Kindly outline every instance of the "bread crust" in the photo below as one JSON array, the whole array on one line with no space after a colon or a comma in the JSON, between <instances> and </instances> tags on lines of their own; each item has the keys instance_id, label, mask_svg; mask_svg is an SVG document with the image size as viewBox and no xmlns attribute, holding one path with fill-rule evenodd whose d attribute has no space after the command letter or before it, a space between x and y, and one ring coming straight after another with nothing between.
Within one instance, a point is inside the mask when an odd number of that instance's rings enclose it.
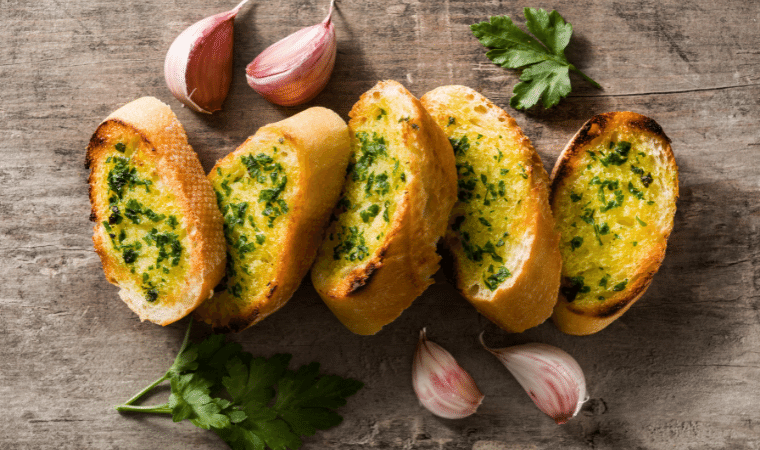
<instances>
[{"instance_id":1,"label":"bread crust","mask_svg":"<svg viewBox=\"0 0 760 450\"><path fill-rule=\"evenodd\" d=\"M456 172L453 151L444 133L416 98L399 83L394 81L382 81L361 96L350 112L349 128L353 129L368 117L376 98L387 98L389 102L409 115L409 120L398 124L402 129L410 175L406 187L397 203L389 231L384 237L381 245L368 260L356 266L347 276L337 279L328 272L321 271L317 265L312 271L312 281L319 295L340 321L352 332L362 335L372 335L397 318L433 282L432 277L439 267L440 258L436 251L436 243L445 231L449 214L456 198ZM331 255L320 254L319 258L330 258Z\"/></svg>"},{"instance_id":2,"label":"bread crust","mask_svg":"<svg viewBox=\"0 0 760 450\"><path fill-rule=\"evenodd\" d=\"M196 318L211 324L215 332L238 332L257 323L285 305L299 286L314 260L330 215L340 195L350 151L348 126L340 116L331 110L321 107L312 107L287 119L264 126L234 151L218 162L217 166L230 159L234 159L250 152L249 145L257 141L272 142L281 137L294 144L299 166L298 184L291 202L291 210L286 217L288 221L286 236L282 240L284 245L278 255L275 269L266 289L245 299L245 305L237 314L221 317L211 311L218 297L214 297L196 311ZM217 174L213 168L208 177L212 180Z\"/></svg>"},{"instance_id":3,"label":"bread crust","mask_svg":"<svg viewBox=\"0 0 760 450\"><path fill-rule=\"evenodd\" d=\"M222 230L222 218L216 205L215 196L196 154L188 143L184 129L168 105L152 97L143 97L127 104L112 113L99 126L93 135L87 148L86 166L90 168L89 183L89 194L92 207L91 220L95 221L93 240L96 251L100 257L107 280L121 288L119 294L122 299L140 318L162 325L167 325L184 317L213 294L213 289L223 276L225 265L224 240ZM109 237L100 223L108 219L107 186L103 186L103 180L97 178L103 163L103 156L107 149L104 145L110 135L125 129L137 134L149 150L143 154L169 191L175 195L183 217L182 221L189 237L189 265L183 285L174 287L179 291L178 300L171 305L148 305L142 293L129 286L126 267L113 254Z\"/></svg>"},{"instance_id":4,"label":"bread crust","mask_svg":"<svg viewBox=\"0 0 760 450\"><path fill-rule=\"evenodd\" d=\"M634 276L636 280L621 291L602 302L582 307L567 300L560 291L552 318L556 326L565 333L573 335L589 335L602 330L628 310L637 300L641 298L651 283L654 275L659 269L665 255L667 240L672 230L679 189L678 168L670 145L671 141L665 134L659 124L652 119L637 113L627 112L609 112L595 116L585 123L568 143L558 158L551 175L551 195L550 199L553 212L557 209L558 200L556 195L563 187L568 177L579 168L578 157L587 149L617 130L623 129L647 136L659 143L665 163L667 173L672 174L670 188L673 194L673 203L665 206L663 213L670 215L666 226L658 230L664 239L661 244L653 246L651 250L640 262Z\"/></svg>"},{"instance_id":5,"label":"bread crust","mask_svg":"<svg viewBox=\"0 0 760 450\"><path fill-rule=\"evenodd\" d=\"M560 282L561 258L559 250L559 234L555 229L555 222L548 203L549 179L540 157L513 118L478 92L468 87L455 85L439 87L425 94L421 99L423 104L440 122L450 116L452 102L464 103L483 112L479 113L471 112L471 119L486 122L492 134L503 135L517 146L527 173L530 186L530 195L522 200L530 213L526 220L525 246L522 252L520 265L515 267L511 278L492 292L482 288L473 294L464 282L462 274L465 269L461 263L464 256L461 243L455 233L448 233L445 241L453 260L454 283L462 295L482 314L507 332L521 332L542 323L551 316Z\"/></svg>"}]
</instances>

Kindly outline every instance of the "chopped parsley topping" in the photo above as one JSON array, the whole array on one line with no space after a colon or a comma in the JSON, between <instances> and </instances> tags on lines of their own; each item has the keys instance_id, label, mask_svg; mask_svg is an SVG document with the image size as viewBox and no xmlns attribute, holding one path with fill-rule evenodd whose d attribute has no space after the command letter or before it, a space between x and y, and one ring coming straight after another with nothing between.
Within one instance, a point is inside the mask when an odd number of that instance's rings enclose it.
<instances>
[{"instance_id":1,"label":"chopped parsley topping","mask_svg":"<svg viewBox=\"0 0 760 450\"><path fill-rule=\"evenodd\" d=\"M611 150L609 154L600 159L600 161L605 167L612 165L619 166L628 161L628 155L631 149L631 142L621 141L616 145L612 142L610 142L610 148Z\"/></svg>"},{"instance_id":2,"label":"chopped parsley topping","mask_svg":"<svg viewBox=\"0 0 760 450\"><path fill-rule=\"evenodd\" d=\"M124 188L132 189L136 186L141 185L145 186L146 192L150 192L149 187L153 183L149 180L141 180L137 175L135 167L130 166L128 158L114 157L110 160L114 162L114 166L109 172L107 176L107 182L109 189L115 193L119 199L123 198L124 192Z\"/></svg>"},{"instance_id":3,"label":"chopped parsley topping","mask_svg":"<svg viewBox=\"0 0 760 450\"><path fill-rule=\"evenodd\" d=\"M360 212L360 217L364 223L369 223L369 221L378 215L380 211L380 206L376 204L373 204L363 211Z\"/></svg>"},{"instance_id":4,"label":"chopped parsley topping","mask_svg":"<svg viewBox=\"0 0 760 450\"><path fill-rule=\"evenodd\" d=\"M450 116L448 119L447 127L455 124L455 118Z\"/></svg>"},{"instance_id":5,"label":"chopped parsley topping","mask_svg":"<svg viewBox=\"0 0 760 450\"><path fill-rule=\"evenodd\" d=\"M339 242L333 249L333 259L336 260L343 258L350 261L361 260L368 256L369 252L364 236L364 232L359 230L357 226L348 227L342 226L336 237Z\"/></svg>"},{"instance_id":6,"label":"chopped parsley topping","mask_svg":"<svg viewBox=\"0 0 760 450\"><path fill-rule=\"evenodd\" d=\"M126 248L123 252L123 259L125 263L130 264L134 263L139 255L134 249L130 247L131 248Z\"/></svg>"},{"instance_id":7,"label":"chopped parsley topping","mask_svg":"<svg viewBox=\"0 0 760 450\"><path fill-rule=\"evenodd\" d=\"M520 166L521 172L519 175L524 179L528 179L529 176L528 175L525 168L522 164L518 163L519 168Z\"/></svg>"},{"instance_id":8,"label":"chopped parsley topping","mask_svg":"<svg viewBox=\"0 0 760 450\"><path fill-rule=\"evenodd\" d=\"M483 260L483 255L485 254L490 256L495 262L503 262L503 258L496 253L496 248L490 240L482 247L469 242L469 234L463 232L461 241L464 251L466 257L472 261L479 262Z\"/></svg>"},{"instance_id":9,"label":"chopped parsley topping","mask_svg":"<svg viewBox=\"0 0 760 450\"><path fill-rule=\"evenodd\" d=\"M491 291L493 291L508 278L511 277L511 273L505 266L501 266L498 271L492 274L487 277L484 274L484 282L487 288Z\"/></svg>"},{"instance_id":10,"label":"chopped parsley topping","mask_svg":"<svg viewBox=\"0 0 760 450\"><path fill-rule=\"evenodd\" d=\"M353 181L364 181L368 179L369 175L369 168L379 156L387 155L387 145L384 137L378 136L375 132L371 138L366 132L359 132L355 134L361 144L355 163L351 164L349 167Z\"/></svg>"},{"instance_id":11,"label":"chopped parsley topping","mask_svg":"<svg viewBox=\"0 0 760 450\"><path fill-rule=\"evenodd\" d=\"M460 156L464 156L469 149L470 145L467 135L464 135L458 139L454 138L448 138L451 144L454 151L455 155Z\"/></svg>"},{"instance_id":12,"label":"chopped parsley topping","mask_svg":"<svg viewBox=\"0 0 760 450\"><path fill-rule=\"evenodd\" d=\"M158 256L156 261L156 265L159 265L162 261L166 260L170 261L172 266L176 266L179 264L182 252L182 247L177 234L172 232L167 232L161 233L154 227L143 239L149 245L155 245L159 250Z\"/></svg>"},{"instance_id":13,"label":"chopped parsley topping","mask_svg":"<svg viewBox=\"0 0 760 450\"><path fill-rule=\"evenodd\" d=\"M640 200L644 200L644 196L643 192L635 188L632 182L629 181L628 185L628 189L629 191L632 195Z\"/></svg>"},{"instance_id":14,"label":"chopped parsley topping","mask_svg":"<svg viewBox=\"0 0 760 450\"><path fill-rule=\"evenodd\" d=\"M600 208L600 212L606 212L614 208L622 206L624 200L624 196L621 189L614 192L615 198L607 202L602 206Z\"/></svg>"},{"instance_id":15,"label":"chopped parsley topping","mask_svg":"<svg viewBox=\"0 0 760 450\"><path fill-rule=\"evenodd\" d=\"M483 217L479 217L478 219L481 224L490 229L492 226L488 220Z\"/></svg>"},{"instance_id":16,"label":"chopped parsley topping","mask_svg":"<svg viewBox=\"0 0 760 450\"><path fill-rule=\"evenodd\" d=\"M574 277L566 277L565 280L566 285L561 287L560 290L569 303L575 300L578 294L582 294L589 293L591 289L590 286L586 285L583 276L576 276Z\"/></svg>"},{"instance_id":17,"label":"chopped parsley topping","mask_svg":"<svg viewBox=\"0 0 760 450\"><path fill-rule=\"evenodd\" d=\"M149 288L146 292L145 300L150 303L152 303L156 301L158 297L158 291L154 288L150 289Z\"/></svg>"},{"instance_id":18,"label":"chopped parsley topping","mask_svg":"<svg viewBox=\"0 0 760 450\"><path fill-rule=\"evenodd\" d=\"M352 208L352 204L350 200L346 197L341 197L341 198L338 202L337 206L344 211L348 211Z\"/></svg>"},{"instance_id":19,"label":"chopped parsley topping","mask_svg":"<svg viewBox=\"0 0 760 450\"><path fill-rule=\"evenodd\" d=\"M623 291L626 287L628 281L627 279L615 285L612 289L614 291Z\"/></svg>"},{"instance_id":20,"label":"chopped parsley topping","mask_svg":"<svg viewBox=\"0 0 760 450\"><path fill-rule=\"evenodd\" d=\"M575 237L570 240L570 246L572 251L573 251L578 248L583 244L583 238L578 236Z\"/></svg>"}]
</instances>

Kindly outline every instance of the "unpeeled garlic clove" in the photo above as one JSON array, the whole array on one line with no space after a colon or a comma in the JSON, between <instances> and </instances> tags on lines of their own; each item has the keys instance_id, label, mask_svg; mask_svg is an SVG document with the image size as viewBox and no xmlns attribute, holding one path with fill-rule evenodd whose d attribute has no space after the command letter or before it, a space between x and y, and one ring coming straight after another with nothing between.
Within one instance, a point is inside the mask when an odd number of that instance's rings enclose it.
<instances>
[{"instance_id":1,"label":"unpeeled garlic clove","mask_svg":"<svg viewBox=\"0 0 760 450\"><path fill-rule=\"evenodd\" d=\"M517 380L541 411L553 418L557 424L565 423L579 412L583 403L587 400L586 384L583 372L576 360L570 355L559 348L545 344L535 343L520 345L499 349L492 349L486 346L481 332L480 338L481 344L501 361Z\"/></svg>"},{"instance_id":2,"label":"unpeeled garlic clove","mask_svg":"<svg viewBox=\"0 0 760 450\"><path fill-rule=\"evenodd\" d=\"M184 104L195 111L209 114L220 109L228 93L232 76L232 71L234 18L248 0L243 0L234 9L205 18L187 28L174 40L167 53L164 66L165 81L173 95Z\"/></svg>"},{"instance_id":3,"label":"unpeeled garlic clove","mask_svg":"<svg viewBox=\"0 0 760 450\"><path fill-rule=\"evenodd\" d=\"M422 329L420 333L412 368L412 378L414 390L421 404L432 413L443 418L454 419L464 418L475 413L484 398L471 377L455 360L451 354L440 346L428 340L426 336L426 330Z\"/></svg>"},{"instance_id":4,"label":"unpeeled garlic clove","mask_svg":"<svg viewBox=\"0 0 760 450\"><path fill-rule=\"evenodd\" d=\"M327 16L322 23L302 29L286 37L267 48L246 67L246 77L249 85L257 92L270 102L283 106L292 106L307 102L324 89L329 79L335 64L337 43L334 26L331 19L334 4L333 0Z\"/></svg>"}]
</instances>

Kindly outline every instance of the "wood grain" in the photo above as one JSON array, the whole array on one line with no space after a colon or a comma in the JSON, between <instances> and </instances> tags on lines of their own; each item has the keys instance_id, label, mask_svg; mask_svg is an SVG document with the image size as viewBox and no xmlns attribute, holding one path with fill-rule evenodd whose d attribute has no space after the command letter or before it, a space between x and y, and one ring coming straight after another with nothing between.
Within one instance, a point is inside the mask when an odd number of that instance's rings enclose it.
<instances>
[{"instance_id":1,"label":"wood grain","mask_svg":"<svg viewBox=\"0 0 760 450\"><path fill-rule=\"evenodd\" d=\"M557 10L575 27L567 57L605 88L599 91L574 77L571 96L549 112L538 107L524 112L509 109L550 168L569 137L592 115L611 110L632 110L655 118L671 139L680 169L681 192L675 226L664 264L646 295L628 313L599 334L583 338L562 335L549 322L519 335L504 334L477 313L441 279L393 324L374 337L359 337L347 332L329 312L306 281L285 309L233 338L254 354L294 353L294 365L318 360L326 371L363 380L367 386L342 409L344 424L306 439L305 448L524 449L721 449L760 448L760 143L760 3L740 1L598 0L589 2L560 1L534 5ZM246 85L242 70L257 53L285 35L324 18L328 1L252 2L236 20L234 81L223 111L209 117L182 108L163 84L162 63L169 44L190 23L235 5L225 1L0 0L0 335L0 391L5 417L0 423L0 449L225 449L213 434L166 418L119 415L112 408L165 371L179 346L186 321L164 328L138 321L105 280L91 242L84 151L92 131L107 114L136 97L153 94L175 109L206 169L262 126L314 105L329 106L344 117L360 94L382 79L397 79L418 95L442 84L466 84L506 107L518 74L492 65L467 27L492 15L507 14L522 24L521 5L504 1L340 0L334 17L339 41L335 72L325 91L306 106L282 109L265 102ZM577 418L560 427L541 413L498 361L478 347L477 336L483 329L491 346L537 341L559 346L575 356L585 371L591 397ZM418 405L410 384L411 358L419 329L427 325L429 337L452 352L476 380L487 398L476 416L456 421L437 419ZM198 326L193 334L198 339L209 331ZM151 400L161 402L166 391Z\"/></svg>"}]
</instances>

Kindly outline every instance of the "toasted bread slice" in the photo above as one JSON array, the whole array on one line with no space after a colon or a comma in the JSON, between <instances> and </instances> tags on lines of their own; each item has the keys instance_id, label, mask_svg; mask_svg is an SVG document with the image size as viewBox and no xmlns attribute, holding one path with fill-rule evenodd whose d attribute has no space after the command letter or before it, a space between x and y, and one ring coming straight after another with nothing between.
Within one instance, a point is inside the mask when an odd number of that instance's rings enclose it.
<instances>
[{"instance_id":1,"label":"toasted bread slice","mask_svg":"<svg viewBox=\"0 0 760 450\"><path fill-rule=\"evenodd\" d=\"M188 143L184 129L169 107L153 97L143 97L118 109L103 121L93 135L87 149L86 164L90 169L89 181L92 210L91 219L95 222L93 239L95 248L101 259L107 280L120 287L119 297L141 318L164 326L181 319L213 294L213 288L224 275L225 257L221 215L216 205L215 196L196 155Z\"/></svg>"},{"instance_id":2,"label":"toasted bread slice","mask_svg":"<svg viewBox=\"0 0 760 450\"><path fill-rule=\"evenodd\" d=\"M363 95L350 112L351 147L353 152L343 194L312 271L313 284L324 301L342 323L354 333L365 335L375 334L385 325L397 318L432 282L431 276L437 271L440 258L436 252L436 243L445 231L448 217L456 197L456 176L453 152L445 135L415 97L396 81L382 81Z\"/></svg>"},{"instance_id":3,"label":"toasted bread slice","mask_svg":"<svg viewBox=\"0 0 760 450\"><path fill-rule=\"evenodd\" d=\"M446 133L454 148L458 178L458 200L453 209L444 241L453 259L453 274L457 289L481 313L504 330L511 332L520 332L540 324L551 316L559 286L561 262L558 246L559 238L548 202L548 176L538 155L513 118L473 89L462 86L443 86L425 94L420 100Z\"/></svg>"},{"instance_id":4,"label":"toasted bread slice","mask_svg":"<svg viewBox=\"0 0 760 450\"><path fill-rule=\"evenodd\" d=\"M348 126L337 114L327 108L313 107L280 122L264 126L234 151L218 162L208 176L216 192L218 203L224 217L224 232L227 243L227 272L215 296L196 311L196 317L212 325L215 331L239 331L258 322L282 307L291 297L312 264L330 215L340 195L350 151Z\"/></svg>"},{"instance_id":5,"label":"toasted bread slice","mask_svg":"<svg viewBox=\"0 0 760 450\"><path fill-rule=\"evenodd\" d=\"M552 319L561 331L575 335L588 335L603 329L630 308L645 292L664 258L667 239L672 230L678 194L678 171L668 137L653 119L631 112L611 112L595 116L584 124L562 152L552 173L551 205L562 235L560 246L563 260L562 286Z\"/></svg>"}]
</instances>

